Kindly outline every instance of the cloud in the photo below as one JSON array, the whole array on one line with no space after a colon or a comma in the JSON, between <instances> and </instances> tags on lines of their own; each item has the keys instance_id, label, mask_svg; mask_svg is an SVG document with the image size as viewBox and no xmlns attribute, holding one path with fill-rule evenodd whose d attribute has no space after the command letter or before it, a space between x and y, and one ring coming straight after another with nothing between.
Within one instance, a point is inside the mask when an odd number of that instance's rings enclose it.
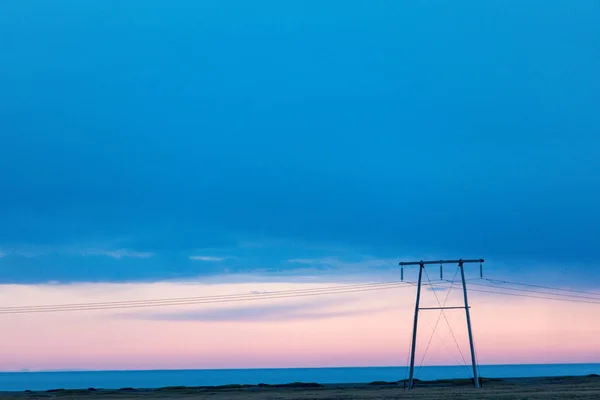
<instances>
[{"instance_id":1,"label":"cloud","mask_svg":"<svg viewBox=\"0 0 600 400\"><path fill-rule=\"evenodd\" d=\"M225 260L225 257L209 256L190 256L189 259L195 261L208 261L217 262Z\"/></svg>"},{"instance_id":2,"label":"cloud","mask_svg":"<svg viewBox=\"0 0 600 400\"><path fill-rule=\"evenodd\" d=\"M40 257L50 255L56 255L71 256L75 255L84 256L103 256L116 259L127 258L149 258L154 256L154 252L138 251L126 248L115 248L100 246L67 245L61 246L34 245L19 245L11 248L10 253L0 250L0 257L11 255L19 256L29 258Z\"/></svg>"},{"instance_id":3,"label":"cloud","mask_svg":"<svg viewBox=\"0 0 600 400\"><path fill-rule=\"evenodd\" d=\"M371 269L385 269L396 268L397 259L362 258L357 261L347 261L343 260L338 257L324 257L322 258L297 258L286 260L290 263L315 267L319 269L344 270L344 272L348 272L365 271Z\"/></svg>"},{"instance_id":4,"label":"cloud","mask_svg":"<svg viewBox=\"0 0 600 400\"><path fill-rule=\"evenodd\" d=\"M290 259L287 261L291 263L306 264L311 265L318 264L320 263L318 259L296 258L298 259Z\"/></svg>"},{"instance_id":5,"label":"cloud","mask_svg":"<svg viewBox=\"0 0 600 400\"><path fill-rule=\"evenodd\" d=\"M426 290L436 292L436 291L440 291L441 292L446 290L448 288L440 287L434 287L430 286L426 288Z\"/></svg>"},{"instance_id":6,"label":"cloud","mask_svg":"<svg viewBox=\"0 0 600 400\"><path fill-rule=\"evenodd\" d=\"M374 309L356 309L334 310L329 309L326 304L316 304L269 305L225 308L166 313L142 313L134 315L136 318L148 320L177 321L220 322L251 322L255 321L268 322L272 321L276 322L298 320L309 320L338 318L350 316L362 315L382 311L382 308Z\"/></svg>"},{"instance_id":7,"label":"cloud","mask_svg":"<svg viewBox=\"0 0 600 400\"><path fill-rule=\"evenodd\" d=\"M92 249L90 250L84 250L79 253L83 256L104 256L113 258L117 259L128 258L149 258L154 256L154 253L150 252L144 252L136 251L128 249L106 250L100 250Z\"/></svg>"},{"instance_id":8,"label":"cloud","mask_svg":"<svg viewBox=\"0 0 600 400\"><path fill-rule=\"evenodd\" d=\"M49 254L53 252L50 246L42 246L22 245L17 246L4 246L4 250L0 250L0 257L15 256L30 258L36 257Z\"/></svg>"}]
</instances>

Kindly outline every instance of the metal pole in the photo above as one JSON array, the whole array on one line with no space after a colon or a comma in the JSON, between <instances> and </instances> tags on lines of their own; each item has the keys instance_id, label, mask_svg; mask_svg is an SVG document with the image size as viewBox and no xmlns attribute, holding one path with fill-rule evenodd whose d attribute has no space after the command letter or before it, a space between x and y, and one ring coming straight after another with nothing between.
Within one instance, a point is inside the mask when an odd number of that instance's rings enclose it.
<instances>
[{"instance_id":1,"label":"metal pole","mask_svg":"<svg viewBox=\"0 0 600 400\"><path fill-rule=\"evenodd\" d=\"M459 261L459 266L460 268L462 281L464 298L464 302L466 314L468 333L470 346L472 366L473 370L474 382L476 388L480 387L479 377L478 375L475 355L473 338L471 324L467 293L465 278L463 263L462 261Z\"/></svg>"},{"instance_id":2,"label":"metal pole","mask_svg":"<svg viewBox=\"0 0 600 400\"><path fill-rule=\"evenodd\" d=\"M419 309L421 289L422 273L425 265L421 262L419 269L416 300L412 341L410 361L410 367L408 389L412 389L414 385L414 367L416 346L417 334L418 315Z\"/></svg>"}]
</instances>

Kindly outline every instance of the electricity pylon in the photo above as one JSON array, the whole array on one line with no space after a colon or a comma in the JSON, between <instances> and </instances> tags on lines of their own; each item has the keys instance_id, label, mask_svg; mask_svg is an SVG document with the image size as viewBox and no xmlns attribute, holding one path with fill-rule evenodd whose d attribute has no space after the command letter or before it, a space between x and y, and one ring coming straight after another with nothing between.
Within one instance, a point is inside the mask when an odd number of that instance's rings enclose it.
<instances>
[{"instance_id":1,"label":"electricity pylon","mask_svg":"<svg viewBox=\"0 0 600 400\"><path fill-rule=\"evenodd\" d=\"M475 387L480 388L480 383L477 368L471 324L464 270L464 263L480 263L480 276L482 272L483 259L474 259L464 260L461 259L457 260L422 261L410 262L400 262L401 270L401 276L403 281L403 266L419 265L419 269L413 330L410 359L410 364L408 390L412 389L414 385L414 366L416 346L418 318L419 312L421 310L465 309L471 356L474 381ZM422 275L425 265L431 264L440 265L440 274L442 274L442 264L457 264L460 270L463 289L464 307L434 307L420 308L420 302Z\"/></svg>"}]
</instances>

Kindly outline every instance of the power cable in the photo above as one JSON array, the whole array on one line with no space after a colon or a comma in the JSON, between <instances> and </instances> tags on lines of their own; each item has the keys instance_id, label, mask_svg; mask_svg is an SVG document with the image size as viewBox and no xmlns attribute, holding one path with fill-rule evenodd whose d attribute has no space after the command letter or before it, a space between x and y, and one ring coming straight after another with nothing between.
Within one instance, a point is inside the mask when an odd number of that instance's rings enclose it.
<instances>
[{"instance_id":1,"label":"power cable","mask_svg":"<svg viewBox=\"0 0 600 400\"><path fill-rule=\"evenodd\" d=\"M424 363L425 358L428 350L430 346L434 335L438 337L447 348L446 344L441 337L437 334L436 330L440 320L442 316L443 316L455 343L459 353L463 362L464 367L468 369L466 360L450 324L444 309L442 308L446 306L450 293L449 289L442 305L435 291L433 289L433 292L439 307L440 307L440 315L439 313L435 324L432 328L432 334L429 340L418 368L415 375L418 375L419 372ZM428 274L426 269L424 267L425 274L430 286L434 289L431 279ZM459 270L459 267L457 267L453 278L453 282L455 280Z\"/></svg>"},{"instance_id":2,"label":"power cable","mask_svg":"<svg viewBox=\"0 0 600 400\"><path fill-rule=\"evenodd\" d=\"M413 285L417 283L406 281L385 281L380 282L325 287L268 292L260 294L245 294L171 298L122 301L89 303L79 303L31 306L0 307L0 314L37 313L44 312L77 311L132 308L203 304L253 300L286 298L291 297L302 297L314 295L327 295L341 293L349 293L385 289ZM490 285L470 283L475 286L482 286L526 293L534 293L543 295L539 296L517 293L508 293L504 291L496 291L470 288L471 291L509 296L591 304L600 304L600 299L584 297L568 298L575 295L561 294L542 291L494 286ZM451 284L450 289L457 289L452 286L455 279L443 282ZM510 282L510 284L517 284L529 286L533 285ZM559 288L543 287L549 290L556 290ZM430 281L431 286L441 286ZM491 279L492 283L497 282Z\"/></svg>"},{"instance_id":3,"label":"power cable","mask_svg":"<svg viewBox=\"0 0 600 400\"><path fill-rule=\"evenodd\" d=\"M489 281L492 285L480 283L475 283L471 282L470 285L488 287L492 288L501 289L524 292L555 296L561 296L558 298L572 298L596 301L596 300L600 301L600 297L578 296L580 295L570 294L554 293L549 291L515 288L504 286L505 284L522 285L520 286L536 287L545 288L549 290L558 291L560 290L577 293L583 293L592 294L592 292L584 292L550 287L516 283L504 281L500 281L491 279L486 279L484 280ZM444 280L445 283L452 283L452 281L448 280ZM502 284L495 282L503 282ZM600 296L598 293L597 296Z\"/></svg>"},{"instance_id":4,"label":"power cable","mask_svg":"<svg viewBox=\"0 0 600 400\"><path fill-rule=\"evenodd\" d=\"M271 294L259 295L255 294L245 295L235 295L213 296L186 298L180 298L175 301L171 299L156 300L138 301L131 303L118 302L108 303L82 303L75 305L53 305L21 307L10 307L0 308L0 314L20 314L54 312L79 311L104 310L136 308L159 307L169 306L235 302L290 298L363 292L404 287L409 287L404 283L390 282L388 283L353 285L315 289L281 291Z\"/></svg>"},{"instance_id":5,"label":"power cable","mask_svg":"<svg viewBox=\"0 0 600 400\"><path fill-rule=\"evenodd\" d=\"M423 364L429 348L430 346L443 312L444 310L441 309L437 319L432 329L432 333L429 339L424 352L420 363L415 373L415 377L419 375L420 370ZM427 272L426 268L421 267L425 273L426 277L429 282L429 284L433 290L435 296L439 306L442 307L438 299L431 281ZM450 292L448 290L446 300Z\"/></svg>"},{"instance_id":6,"label":"power cable","mask_svg":"<svg viewBox=\"0 0 600 400\"><path fill-rule=\"evenodd\" d=\"M466 360L457 340L453 330L449 322L446 314L443 308L440 311L443 316L451 334L457 349L460 355L462 360L465 367L467 366ZM453 288L453 283L452 283L446 295L443 306L440 302L437 295L434 290L434 295L439 306L441 307L445 307L451 291ZM461 267L457 267L452 281L455 282L456 277ZM428 282L432 285L431 281ZM429 276L428 279L429 281Z\"/></svg>"},{"instance_id":7,"label":"power cable","mask_svg":"<svg viewBox=\"0 0 600 400\"><path fill-rule=\"evenodd\" d=\"M478 292L494 294L510 296L530 298L545 299L549 300L571 302L589 304L600 304L600 299L597 301L591 301L579 300L567 298L561 298L545 296L536 296L523 294L502 292L486 290L470 288L469 291L473 291ZM449 287L442 284L437 285L438 286L444 287L448 288ZM512 289L519 291L525 291L522 289ZM545 293L547 294L556 296L556 294L550 293ZM482 286L487 286L486 284ZM487 287L492 287L491 285Z\"/></svg>"},{"instance_id":8,"label":"power cable","mask_svg":"<svg viewBox=\"0 0 600 400\"><path fill-rule=\"evenodd\" d=\"M600 293L594 292L583 291L568 289L552 287L548 286L536 285L521 283L486 278L490 283L503 285L504 284L515 285L529 287L544 289L555 291L561 291L573 293L584 294L595 296L600 299ZM590 297L576 296L572 297L588 298ZM572 296L570 295L562 295L565 296Z\"/></svg>"},{"instance_id":9,"label":"power cable","mask_svg":"<svg viewBox=\"0 0 600 400\"><path fill-rule=\"evenodd\" d=\"M0 311L9 310L13 310L17 308L24 308L31 309L35 308L58 307L65 307L67 308L83 306L101 306L128 305L142 303L144 304L157 302L160 303L201 300L212 299L219 299L235 297L276 295L281 294L300 293L316 291L360 288L364 287L399 284L403 282L400 281L387 281L380 282L356 284L333 286L318 288L294 289L279 291L274 291L259 293L251 293L224 295L181 297L154 299L134 300L82 303L69 303L65 304L11 307L0 307Z\"/></svg>"},{"instance_id":10,"label":"power cable","mask_svg":"<svg viewBox=\"0 0 600 400\"><path fill-rule=\"evenodd\" d=\"M539 294L558 296L566 298L572 298L590 300L596 300L600 301L600 298L598 298L569 294L552 293L552 292L529 289L512 288L500 285L479 284L475 283L471 283L471 285L494 288L495 289L500 289Z\"/></svg>"}]
</instances>

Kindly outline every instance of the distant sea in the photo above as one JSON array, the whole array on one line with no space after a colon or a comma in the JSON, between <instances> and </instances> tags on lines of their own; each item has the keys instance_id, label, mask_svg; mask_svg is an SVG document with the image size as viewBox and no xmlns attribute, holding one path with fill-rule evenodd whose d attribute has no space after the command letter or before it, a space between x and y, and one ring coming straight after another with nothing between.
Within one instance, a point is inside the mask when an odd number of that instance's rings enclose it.
<instances>
[{"instance_id":1,"label":"distant sea","mask_svg":"<svg viewBox=\"0 0 600 400\"><path fill-rule=\"evenodd\" d=\"M0 372L0 391L44 390L61 388L68 389L84 389L91 388L116 389L129 387L136 388L154 388L170 386L207 386L231 384L276 384L296 382L341 383L366 383L374 381L394 381L405 379L407 375L407 367L342 367L334 368L248 369L192 370L106 371L46 372ZM545 364L541 365L480 365L480 373L482 377L493 378L559 376L582 376L592 374L600 374L600 364ZM464 366L425 366L416 370L416 378L423 380L446 379L470 377L471 370Z\"/></svg>"}]
</instances>

